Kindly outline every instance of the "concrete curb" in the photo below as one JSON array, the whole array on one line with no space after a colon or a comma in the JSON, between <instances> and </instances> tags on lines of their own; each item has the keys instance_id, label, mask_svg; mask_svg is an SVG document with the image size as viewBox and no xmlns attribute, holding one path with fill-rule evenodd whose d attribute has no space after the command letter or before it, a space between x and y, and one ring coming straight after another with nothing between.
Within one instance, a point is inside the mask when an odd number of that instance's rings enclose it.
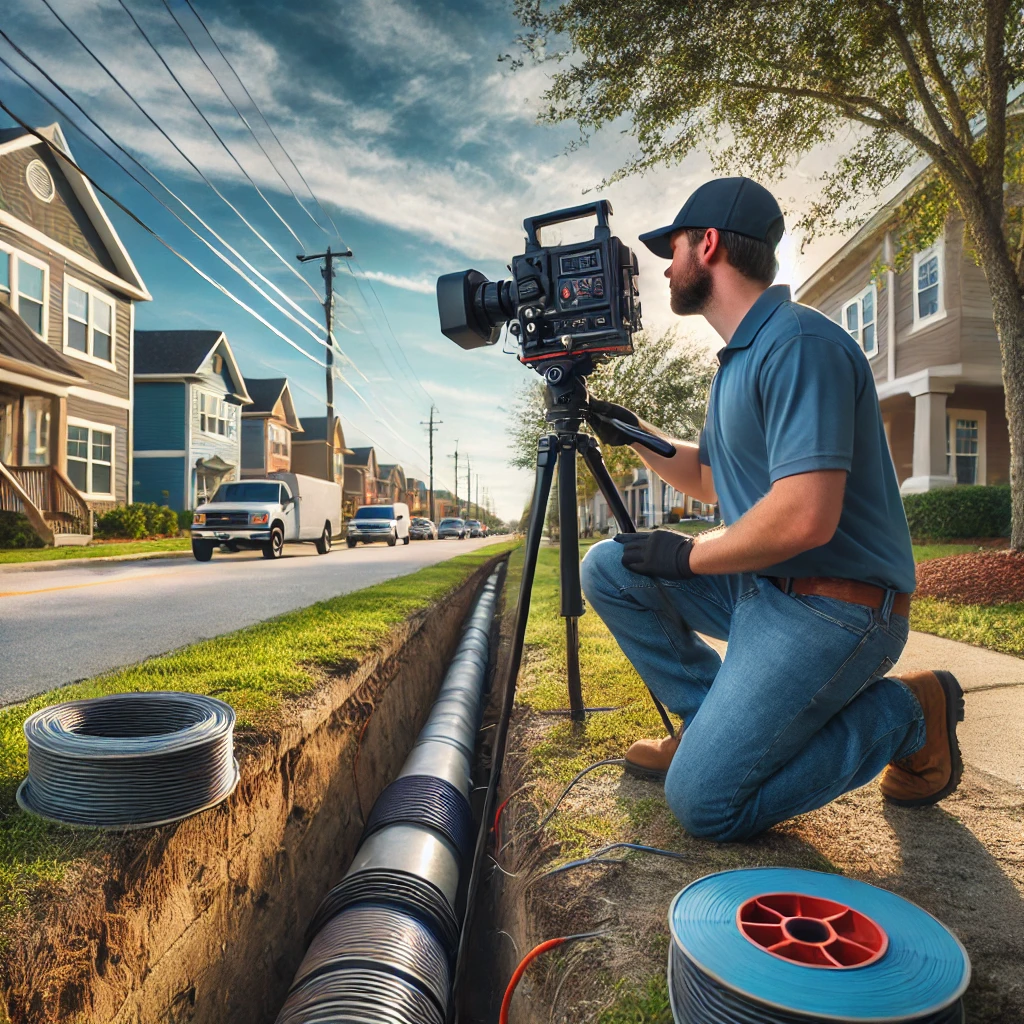
<instances>
[{"instance_id":1,"label":"concrete curb","mask_svg":"<svg viewBox=\"0 0 1024 1024\"><path fill-rule=\"evenodd\" d=\"M151 560L169 558L192 557L192 551L187 549L183 551L169 551L119 555L34 561L0 564L0 574L29 571L45 571L61 569L67 567L78 567L94 563L103 563Z\"/></svg>"}]
</instances>

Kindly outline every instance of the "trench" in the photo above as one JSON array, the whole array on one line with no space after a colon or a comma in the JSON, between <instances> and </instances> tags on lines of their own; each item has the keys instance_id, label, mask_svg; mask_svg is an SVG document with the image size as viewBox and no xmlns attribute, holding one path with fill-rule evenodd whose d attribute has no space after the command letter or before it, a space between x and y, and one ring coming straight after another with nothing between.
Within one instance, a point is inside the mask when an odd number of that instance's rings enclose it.
<instances>
[{"instance_id":1,"label":"trench","mask_svg":"<svg viewBox=\"0 0 1024 1024\"><path fill-rule=\"evenodd\" d=\"M12 1024L273 1024L305 951L304 933L318 905L352 861L373 802L397 774L424 723L479 588L505 555L487 562L445 599L397 627L385 649L355 666L339 666L312 695L294 704L287 723L274 736L240 736L236 746L242 778L233 796L217 808L164 829L125 834L100 864L87 868L67 897L45 902L34 919L10 934L0 967L3 1002ZM504 588L503 638L519 582L509 578ZM488 765L485 749L477 769L485 777ZM508 650L504 638L494 645L499 652Z\"/></svg>"}]
</instances>

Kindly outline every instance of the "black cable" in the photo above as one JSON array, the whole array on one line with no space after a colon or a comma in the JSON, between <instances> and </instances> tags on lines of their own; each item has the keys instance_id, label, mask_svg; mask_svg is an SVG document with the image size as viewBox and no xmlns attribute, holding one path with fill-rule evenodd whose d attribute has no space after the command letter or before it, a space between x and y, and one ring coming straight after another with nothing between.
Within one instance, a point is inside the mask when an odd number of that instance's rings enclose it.
<instances>
[{"instance_id":1,"label":"black cable","mask_svg":"<svg viewBox=\"0 0 1024 1024\"><path fill-rule=\"evenodd\" d=\"M288 222L264 194L252 178L199 106L138 21L124 0L118 0L118 2L150 48L199 116L246 179L300 247L305 245ZM191 46L191 41L185 32L183 33Z\"/></svg>"},{"instance_id":2,"label":"black cable","mask_svg":"<svg viewBox=\"0 0 1024 1024\"><path fill-rule=\"evenodd\" d=\"M231 203L198 166L181 148L121 82L106 65L52 6L50 0L40 0L50 12L99 66L130 101L200 177L209 188L219 197L275 256L282 265L311 291L319 304L321 300L319 295L310 284L248 220L235 205Z\"/></svg>"},{"instance_id":3,"label":"black cable","mask_svg":"<svg viewBox=\"0 0 1024 1024\"><path fill-rule=\"evenodd\" d=\"M54 705L33 713L23 725L28 745L29 774L16 794L21 809L58 822L102 828L135 828L167 824L216 804L229 795L239 778L232 751L235 714L231 706L208 696L168 691L118 694Z\"/></svg>"},{"instance_id":4,"label":"black cable","mask_svg":"<svg viewBox=\"0 0 1024 1024\"><path fill-rule=\"evenodd\" d=\"M598 768L606 766L624 766L627 761L623 758L610 758L601 760L583 769L568 783L545 816L538 825L535 834L538 835L546 826L572 788L589 773Z\"/></svg>"},{"instance_id":5,"label":"black cable","mask_svg":"<svg viewBox=\"0 0 1024 1024\"><path fill-rule=\"evenodd\" d=\"M471 853L474 840L473 816L468 800L451 782L435 776L423 775L407 775L397 779L384 789L373 806L364 830L363 839L392 824L407 823L427 826L442 835L455 849L463 860Z\"/></svg>"},{"instance_id":6,"label":"black cable","mask_svg":"<svg viewBox=\"0 0 1024 1024\"><path fill-rule=\"evenodd\" d=\"M332 217L314 193L301 171L280 140L269 121L265 116L245 85L243 81L218 43L203 19L190 0L185 0L190 10L202 26L211 42L231 72L283 153L297 174L318 207L330 223L336 235L340 239L340 232Z\"/></svg>"}]
</instances>

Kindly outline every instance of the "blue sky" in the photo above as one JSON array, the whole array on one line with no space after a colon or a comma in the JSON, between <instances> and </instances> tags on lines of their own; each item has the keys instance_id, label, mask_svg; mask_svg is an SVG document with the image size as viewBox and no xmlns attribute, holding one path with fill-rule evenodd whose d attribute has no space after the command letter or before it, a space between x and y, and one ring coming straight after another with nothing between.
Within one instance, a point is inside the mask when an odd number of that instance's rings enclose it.
<instances>
[{"instance_id":1,"label":"blue sky","mask_svg":"<svg viewBox=\"0 0 1024 1024\"><path fill-rule=\"evenodd\" d=\"M508 468L507 431L515 393L532 374L500 347L463 352L438 332L433 283L439 274L472 266L495 279L522 245L522 217L577 203L630 153L629 135L610 130L568 155L574 128L539 126L535 118L548 71L531 66L514 73L496 57L513 50L517 28L508 0L311 0L295 3L192 0L339 230L337 235L258 120L182 0L168 0L278 166L271 165L159 0L124 0L230 150L228 154L162 65L117 0L50 0L57 10L167 133L277 252L278 256L205 184L38 0L7 0L3 28L114 136L299 308L270 292L307 330L287 318L225 266L103 154L110 147L74 112L84 134L0 66L0 87L7 103L32 124L62 123L75 156L87 171L184 254L317 360L323 359L319 295L323 287L317 263L299 269L294 254L347 244L358 263L339 272L336 339L344 354L335 397L349 444L376 444L381 461L400 461L409 475L426 476L427 435L421 424L434 402L444 423L435 438L435 486L452 486L456 439L460 452L460 492L465 493L465 455L502 517L518 517L532 487L532 474ZM223 328L247 377L289 376L300 415L322 415L325 371L212 287L121 214L111 215L155 299L137 309L138 328ZM692 189L709 175L708 160L698 154L678 166L622 183L602 193L616 207L615 230L632 246L639 232L669 221ZM645 326L658 331L677 321L669 311L663 262L640 251ZM828 153L807 160L776 190L789 208L797 207ZM798 281L830 247L823 242L798 261L790 238L782 241L782 280ZM0 40L0 52L51 96L57 95ZM701 320L689 320L682 331L712 348L715 343ZM277 211L277 215L244 177L231 153Z\"/></svg>"}]
</instances>

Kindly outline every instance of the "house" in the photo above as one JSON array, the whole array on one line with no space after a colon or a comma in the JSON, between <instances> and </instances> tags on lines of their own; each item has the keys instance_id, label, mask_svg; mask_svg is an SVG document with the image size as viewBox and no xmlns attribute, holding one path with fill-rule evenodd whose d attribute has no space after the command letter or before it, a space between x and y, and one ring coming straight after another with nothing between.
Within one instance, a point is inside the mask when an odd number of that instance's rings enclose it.
<instances>
[{"instance_id":1,"label":"house","mask_svg":"<svg viewBox=\"0 0 1024 1024\"><path fill-rule=\"evenodd\" d=\"M242 410L241 461L241 477L262 477L271 472L292 470L292 437L304 429L297 415L286 377L267 379L248 379L245 384L253 403Z\"/></svg>"},{"instance_id":2,"label":"house","mask_svg":"<svg viewBox=\"0 0 1024 1024\"><path fill-rule=\"evenodd\" d=\"M323 479L331 479L343 488L342 504L344 510L344 483L346 472L346 458L351 452L346 446L340 419L335 416L332 442L327 441L327 417L305 417L302 422L302 430L292 436L292 472Z\"/></svg>"},{"instance_id":3,"label":"house","mask_svg":"<svg viewBox=\"0 0 1024 1024\"><path fill-rule=\"evenodd\" d=\"M91 537L91 514L132 500L130 432L132 421L132 378L134 303L152 298L88 181L33 135L20 129L0 129L0 490L0 510L23 512L46 543L86 543ZM38 130L60 152L72 156L58 124Z\"/></svg>"},{"instance_id":4,"label":"house","mask_svg":"<svg viewBox=\"0 0 1024 1024\"><path fill-rule=\"evenodd\" d=\"M406 501L407 493L407 484L404 469L398 464L380 464L378 470L378 501L385 502Z\"/></svg>"},{"instance_id":5,"label":"house","mask_svg":"<svg viewBox=\"0 0 1024 1024\"><path fill-rule=\"evenodd\" d=\"M136 347L134 384L136 411L133 434L135 499L165 504L176 509L189 509L209 499L221 483L241 478L241 409L252 402L225 334L217 330L139 330L135 336Z\"/></svg>"},{"instance_id":6,"label":"house","mask_svg":"<svg viewBox=\"0 0 1024 1024\"><path fill-rule=\"evenodd\" d=\"M963 221L951 216L934 245L916 254L903 272L872 273L880 259L891 261L895 215L919 184L914 181L866 223L801 285L796 294L798 301L816 307L843 325L859 343L871 368L879 397L887 437L902 493L914 493L957 484L996 484L1009 482L1010 451L1002 385L1000 351L994 326L987 281L965 246Z\"/></svg>"},{"instance_id":7,"label":"house","mask_svg":"<svg viewBox=\"0 0 1024 1024\"><path fill-rule=\"evenodd\" d=\"M373 504L385 498L378 499L378 468L375 451L372 447L359 447L352 449L346 460L344 490L344 505L348 515L361 505Z\"/></svg>"},{"instance_id":8,"label":"house","mask_svg":"<svg viewBox=\"0 0 1024 1024\"><path fill-rule=\"evenodd\" d=\"M651 527L674 521L675 518L714 517L718 506L705 503L679 491L648 467L632 469L616 482L631 518L638 527ZM580 514L581 528L593 533L605 533L615 518L599 490L590 500Z\"/></svg>"},{"instance_id":9,"label":"house","mask_svg":"<svg viewBox=\"0 0 1024 1024\"><path fill-rule=\"evenodd\" d=\"M405 500L409 506L411 514L426 516L429 514L429 491L425 481L409 477L406 481L407 490Z\"/></svg>"}]
</instances>

